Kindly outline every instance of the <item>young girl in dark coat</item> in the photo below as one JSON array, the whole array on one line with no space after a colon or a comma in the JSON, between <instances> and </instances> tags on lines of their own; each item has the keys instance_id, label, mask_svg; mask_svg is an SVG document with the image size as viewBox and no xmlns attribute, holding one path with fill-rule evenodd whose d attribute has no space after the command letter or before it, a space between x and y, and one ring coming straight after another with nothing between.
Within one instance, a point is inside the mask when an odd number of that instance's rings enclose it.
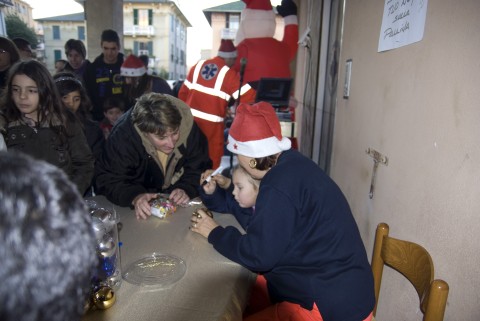
<instances>
[{"instance_id":1,"label":"young girl in dark coat","mask_svg":"<svg viewBox=\"0 0 480 321\"><path fill-rule=\"evenodd\" d=\"M92 106L82 82L73 73L67 72L59 72L54 77L55 83L60 95L63 105L77 116L81 123L88 143L96 160L99 158L105 142L104 136L98 122L92 120L90 113Z\"/></svg>"},{"instance_id":2,"label":"young girl in dark coat","mask_svg":"<svg viewBox=\"0 0 480 321\"><path fill-rule=\"evenodd\" d=\"M4 136L7 149L20 151L30 155L37 159L44 160L64 170L77 187L82 195L90 185L93 175L94 161L92 153L88 145L80 123L74 115L63 107L53 79L49 71L40 63L34 60L28 60L19 62L12 66L6 88L2 96L2 101L0 109L0 131Z\"/></svg>"},{"instance_id":3,"label":"young girl in dark coat","mask_svg":"<svg viewBox=\"0 0 480 321\"><path fill-rule=\"evenodd\" d=\"M85 135L90 148L96 161L98 160L101 155L104 146L105 140L102 130L100 127L98 122L92 120L90 114L92 107L91 103L80 79L77 78L73 73L67 72L59 72L54 77L55 83L59 92L64 107L74 113L81 123L83 131ZM87 190L86 196L90 196L95 194L92 181L92 187Z\"/></svg>"}]
</instances>

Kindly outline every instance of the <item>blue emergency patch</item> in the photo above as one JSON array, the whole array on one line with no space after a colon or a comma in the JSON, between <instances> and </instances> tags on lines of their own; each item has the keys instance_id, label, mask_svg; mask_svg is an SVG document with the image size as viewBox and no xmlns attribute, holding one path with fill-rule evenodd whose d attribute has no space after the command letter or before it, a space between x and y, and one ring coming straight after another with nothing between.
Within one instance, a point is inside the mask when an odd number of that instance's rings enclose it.
<instances>
[{"instance_id":1,"label":"blue emergency patch","mask_svg":"<svg viewBox=\"0 0 480 321\"><path fill-rule=\"evenodd\" d=\"M212 79L212 78L216 77L217 73L218 73L219 69L217 65L213 63L209 63L211 64L205 64L202 68L201 72L200 73L203 79L208 80Z\"/></svg>"}]
</instances>

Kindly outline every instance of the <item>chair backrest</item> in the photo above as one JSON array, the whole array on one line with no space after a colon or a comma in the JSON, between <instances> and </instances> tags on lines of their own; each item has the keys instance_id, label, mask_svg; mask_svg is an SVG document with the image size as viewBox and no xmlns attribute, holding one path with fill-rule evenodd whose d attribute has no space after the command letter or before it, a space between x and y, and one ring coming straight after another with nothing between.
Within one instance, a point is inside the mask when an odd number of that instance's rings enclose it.
<instances>
[{"instance_id":1,"label":"chair backrest","mask_svg":"<svg viewBox=\"0 0 480 321\"><path fill-rule=\"evenodd\" d=\"M373 313L375 317L378 303L384 264L399 272L409 280L417 291L420 302L420 308L424 315L423 321L442 321L444 316L449 289L448 284L442 280L434 280L434 267L430 254L421 246L414 243L389 237L389 226L385 223L380 223L377 228L371 266L373 271L376 303Z\"/></svg>"}]
</instances>

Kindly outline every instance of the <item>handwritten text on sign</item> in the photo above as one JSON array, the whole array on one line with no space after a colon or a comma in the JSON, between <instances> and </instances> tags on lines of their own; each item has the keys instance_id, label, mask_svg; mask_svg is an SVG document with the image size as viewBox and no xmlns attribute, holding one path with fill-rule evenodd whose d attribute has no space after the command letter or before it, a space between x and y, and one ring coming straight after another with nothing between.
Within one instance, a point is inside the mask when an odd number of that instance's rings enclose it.
<instances>
[{"instance_id":1,"label":"handwritten text on sign","mask_svg":"<svg viewBox=\"0 0 480 321\"><path fill-rule=\"evenodd\" d=\"M422 40L424 32L428 0L385 0L385 4L381 30L379 40L378 52L380 52L397 48Z\"/></svg>"}]
</instances>

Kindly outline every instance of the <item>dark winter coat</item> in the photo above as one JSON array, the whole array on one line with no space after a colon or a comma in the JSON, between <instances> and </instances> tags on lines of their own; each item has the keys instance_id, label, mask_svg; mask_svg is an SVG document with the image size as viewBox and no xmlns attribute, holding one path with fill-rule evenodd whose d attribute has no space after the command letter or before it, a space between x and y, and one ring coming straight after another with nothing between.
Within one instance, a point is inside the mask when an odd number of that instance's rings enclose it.
<instances>
[{"instance_id":1,"label":"dark winter coat","mask_svg":"<svg viewBox=\"0 0 480 321\"><path fill-rule=\"evenodd\" d=\"M48 124L41 124L35 127L31 127L21 120L9 122L3 115L0 115L2 125L0 129L4 135L8 151L15 150L25 153L37 159L43 160L58 167L63 170L76 185L79 191L82 195L90 185L93 177L94 165L94 159L79 121L72 113L67 119L67 140L60 139L57 128L48 127Z\"/></svg>"},{"instance_id":2,"label":"dark winter coat","mask_svg":"<svg viewBox=\"0 0 480 321\"><path fill-rule=\"evenodd\" d=\"M178 106L182 116L180 128L180 137L173 152L168 156L166 171L160 166L154 146L149 143L145 136L132 122L132 109L126 112L118 121L107 139L102 156L96 165L96 192L104 195L112 202L121 206L131 206L132 201L137 195L148 192L157 193L169 193L174 189L179 188L184 190L190 198L198 196L198 189L201 173L212 166L208 154L208 144L206 139L194 122L189 108L185 103Z\"/></svg>"},{"instance_id":3,"label":"dark winter coat","mask_svg":"<svg viewBox=\"0 0 480 321\"><path fill-rule=\"evenodd\" d=\"M365 319L373 309L375 301L373 286L373 275L359 231L347 201L338 186L311 160L294 150L289 150L281 153L276 164L262 178L255 207L255 212L249 221L247 234L243 235L234 227L215 227L208 236L208 240L221 254L253 271L262 272L267 282L268 292L273 302L286 301L299 304L310 311L315 302L325 321L330 320L356 321Z\"/></svg>"}]
</instances>

